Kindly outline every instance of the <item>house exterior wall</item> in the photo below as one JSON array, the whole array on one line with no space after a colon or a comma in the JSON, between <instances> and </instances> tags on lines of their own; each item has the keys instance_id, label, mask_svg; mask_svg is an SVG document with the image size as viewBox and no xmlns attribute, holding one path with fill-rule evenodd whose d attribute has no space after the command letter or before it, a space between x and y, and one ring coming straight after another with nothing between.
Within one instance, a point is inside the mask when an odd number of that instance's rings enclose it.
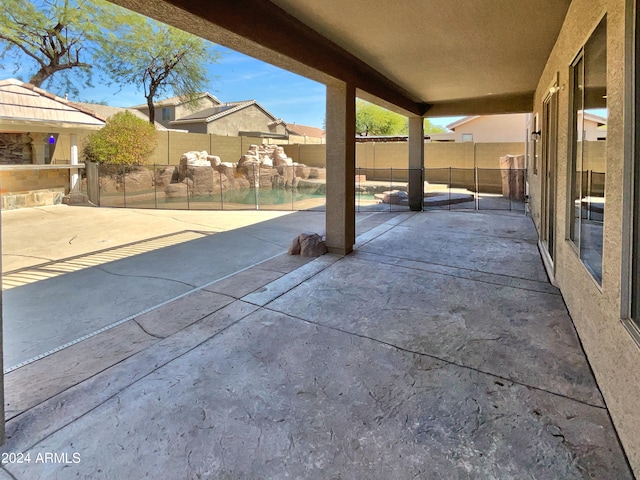
<instances>
[{"instance_id":1,"label":"house exterior wall","mask_svg":"<svg viewBox=\"0 0 640 480\"><path fill-rule=\"evenodd\" d=\"M290 133L288 140L284 143L293 144L324 144L325 142L324 137L313 137L309 136L291 135Z\"/></svg>"},{"instance_id":2,"label":"house exterior wall","mask_svg":"<svg viewBox=\"0 0 640 480\"><path fill-rule=\"evenodd\" d=\"M268 127L270 133L274 133L279 135L283 135L287 133L287 130L285 125L281 123L278 124L274 126Z\"/></svg>"},{"instance_id":3,"label":"house exterior wall","mask_svg":"<svg viewBox=\"0 0 640 480\"><path fill-rule=\"evenodd\" d=\"M630 224L629 205L631 195L625 189L625 172L629 172L630 155L624 153L629 147L633 125L624 122L626 70L633 67L625 59L625 45L633 38L625 24L634 3L623 0L573 0L562 28L539 82L534 101L534 111L542 120L543 102L557 75L558 81L558 151L554 269L555 281L562 293L635 474L640 476L640 414L638 407L640 392L638 373L640 366L640 348L621 320L627 307L624 293L629 282L625 267L630 261L625 245L630 243L627 232ZM571 202L569 193L570 159L570 65L606 12L607 19L607 97L608 117L606 151L603 143L587 142L588 164L597 169L606 168L606 211L604 223L602 284L598 286L579 258L573 245L568 239ZM539 168L536 176L531 169L527 174L530 187L532 215L537 228L541 232L543 168Z\"/></svg>"},{"instance_id":4,"label":"house exterior wall","mask_svg":"<svg viewBox=\"0 0 640 480\"><path fill-rule=\"evenodd\" d=\"M186 130L190 133L199 134L213 133L209 131L209 125L203 122L197 122L193 123L182 123L173 128L178 128L182 130Z\"/></svg>"},{"instance_id":5,"label":"house exterior wall","mask_svg":"<svg viewBox=\"0 0 640 480\"><path fill-rule=\"evenodd\" d=\"M210 98L205 96L200 98L194 105L185 104L181 104L177 105L173 108L171 120L179 119L189 115L196 112L217 106L219 103ZM158 113L156 111L156 117L158 117Z\"/></svg>"},{"instance_id":6,"label":"house exterior wall","mask_svg":"<svg viewBox=\"0 0 640 480\"><path fill-rule=\"evenodd\" d=\"M273 122L273 118L270 117L263 111L255 105L251 105L236 112L224 116L219 119L209 123L207 127L207 133L222 135L229 135L238 136L240 131L249 132L261 132L270 133L269 124Z\"/></svg>"},{"instance_id":7,"label":"house exterior wall","mask_svg":"<svg viewBox=\"0 0 640 480\"><path fill-rule=\"evenodd\" d=\"M155 109L155 121L159 123L166 128L173 128L170 124L171 121L190 115L191 113L213 107L219 105L219 102L216 102L211 98L205 96L200 98L193 106L187 104L171 105L158 105ZM148 117L149 115L149 107L143 106L137 109ZM164 108L169 108L169 119L162 119L162 112Z\"/></svg>"},{"instance_id":8,"label":"house exterior wall","mask_svg":"<svg viewBox=\"0 0 640 480\"><path fill-rule=\"evenodd\" d=\"M481 116L455 128L454 133L455 142L463 142L463 134L473 134L473 142L479 143L494 142L525 142L526 114L508 114L506 115L487 115Z\"/></svg>"},{"instance_id":9,"label":"house exterior wall","mask_svg":"<svg viewBox=\"0 0 640 480\"><path fill-rule=\"evenodd\" d=\"M588 141L597 141L598 139L603 137L606 138L606 130L600 130L598 125L596 122L592 121L585 117L584 122L584 138Z\"/></svg>"}]
</instances>

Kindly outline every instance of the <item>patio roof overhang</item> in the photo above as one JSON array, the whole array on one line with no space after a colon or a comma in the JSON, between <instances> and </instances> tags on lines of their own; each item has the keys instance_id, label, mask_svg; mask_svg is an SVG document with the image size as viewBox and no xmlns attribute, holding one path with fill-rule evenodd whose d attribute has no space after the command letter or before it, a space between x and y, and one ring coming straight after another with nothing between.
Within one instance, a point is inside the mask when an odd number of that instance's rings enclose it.
<instances>
[{"instance_id":1,"label":"patio roof overhang","mask_svg":"<svg viewBox=\"0 0 640 480\"><path fill-rule=\"evenodd\" d=\"M391 1L373 4L365 0L323 0L229 0L212 2L181 0L112 0L119 4L236 50L328 85L337 80L353 85L359 96L404 114L434 116L527 112L532 110L534 91L569 8L570 0L541 0L537 2L506 0L451 0L443 7L441 2L419 0Z\"/></svg>"}]
</instances>

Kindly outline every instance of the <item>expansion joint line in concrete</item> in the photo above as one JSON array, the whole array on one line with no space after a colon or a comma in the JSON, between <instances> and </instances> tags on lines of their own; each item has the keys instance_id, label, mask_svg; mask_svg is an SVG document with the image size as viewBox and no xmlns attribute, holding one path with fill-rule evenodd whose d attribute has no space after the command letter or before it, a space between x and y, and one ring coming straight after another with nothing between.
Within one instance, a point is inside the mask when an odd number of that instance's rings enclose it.
<instances>
[{"instance_id":1,"label":"expansion joint line in concrete","mask_svg":"<svg viewBox=\"0 0 640 480\"><path fill-rule=\"evenodd\" d=\"M306 277L302 280L288 288L273 298L263 305L250 302L250 301L240 299L249 304L262 308L276 300L306 282L318 275L320 273L324 271L335 263L334 261L333 263L329 263L323 268L317 271L308 277ZM336 262L343 260L343 258L336 260Z\"/></svg>"},{"instance_id":2,"label":"expansion joint line in concrete","mask_svg":"<svg viewBox=\"0 0 640 480\"><path fill-rule=\"evenodd\" d=\"M191 294L205 289L210 286L227 279L237 274L269 261L284 254L280 253L227 275L207 283L199 287L194 288L158 304L126 317L57 347L10 367L5 368L3 372L5 375L17 369L44 358L81 342L82 341L123 324L130 320L162 307L175 301L183 298Z\"/></svg>"},{"instance_id":3,"label":"expansion joint line in concrete","mask_svg":"<svg viewBox=\"0 0 640 480\"><path fill-rule=\"evenodd\" d=\"M80 381L68 386L63 390L57 393L56 396L76 386L80 383L96 376L114 366L125 361L132 356L133 356L140 352L136 352L131 355L121 359L121 360L111 365L106 366L89 377L85 378ZM224 309L227 305L224 305L217 309L202 315L190 324L172 334L176 334L197 323L209 316L214 314L220 310ZM137 318L132 318L131 321L135 323L144 333L160 341L161 341L167 338L156 335L150 332L139 323ZM45 400L30 407L30 408L34 408L50 399L45 399ZM21 413L15 416L18 417ZM12 420L14 417L7 420ZM214 335L209 338L212 338Z\"/></svg>"},{"instance_id":4,"label":"expansion joint line in concrete","mask_svg":"<svg viewBox=\"0 0 640 480\"><path fill-rule=\"evenodd\" d=\"M19 480L16 477L3 466L2 465L2 470L13 480Z\"/></svg>"},{"instance_id":5,"label":"expansion joint line in concrete","mask_svg":"<svg viewBox=\"0 0 640 480\"><path fill-rule=\"evenodd\" d=\"M93 267L107 274L120 277L137 278L142 278L155 280L159 280L181 284L191 288L196 288L196 286L192 284L178 280L173 279L164 277L160 277L147 275L123 274L112 272L101 266L97 265Z\"/></svg>"},{"instance_id":6,"label":"expansion joint line in concrete","mask_svg":"<svg viewBox=\"0 0 640 480\"><path fill-rule=\"evenodd\" d=\"M447 230L446 233L474 236L481 237L496 238L508 240L516 240L521 241L527 243L531 245L537 245L537 239L530 240L503 235L495 235L484 233L475 232L471 233L467 232L462 232L455 230ZM423 230L425 229L419 226L414 226L410 225L406 226L403 225L404 228L415 230Z\"/></svg>"},{"instance_id":7,"label":"expansion joint line in concrete","mask_svg":"<svg viewBox=\"0 0 640 480\"><path fill-rule=\"evenodd\" d=\"M506 278L511 279L537 283L545 285L549 285L549 282L515 276L462 267L432 262L428 262L423 260L409 259L412 262L428 265L432 265L452 269L462 270L470 272ZM385 257L401 260L408 260L407 258L383 253L361 250L363 254ZM483 283L494 284L494 283L483 280L475 279L448 273L428 271L431 273L437 273L443 275L455 277L479 282ZM519 289L559 296L562 295L558 292L544 292L536 290L510 286L512 288L517 288ZM406 266L393 263L378 262L387 265L423 271L422 270ZM372 262L372 261L365 258L359 258L362 260ZM497 285L505 286L506 285L495 283Z\"/></svg>"},{"instance_id":8,"label":"expansion joint line in concrete","mask_svg":"<svg viewBox=\"0 0 640 480\"><path fill-rule=\"evenodd\" d=\"M57 213L46 210L40 207L31 207L34 209L43 213L46 213L50 215L58 215Z\"/></svg>"},{"instance_id":9,"label":"expansion joint line in concrete","mask_svg":"<svg viewBox=\"0 0 640 480\"><path fill-rule=\"evenodd\" d=\"M15 254L7 253L3 253L2 256L5 257L11 257L30 258L39 260L43 260L47 262L55 262L55 260L50 258L30 255ZM10 272L6 272L2 274L5 275L8 273L12 273ZM23 267L26 268L30 268L28 267Z\"/></svg>"},{"instance_id":10,"label":"expansion joint line in concrete","mask_svg":"<svg viewBox=\"0 0 640 480\"><path fill-rule=\"evenodd\" d=\"M505 285L504 283L492 282L475 278L466 277L462 275L457 275L450 273L438 272L438 271L401 265L394 263L377 260L371 260L360 257L359 260L366 262L387 265L398 268L405 268L408 270L414 270L418 272L426 272L449 277L458 278L475 282L507 288L512 288L519 290L547 295L553 295L557 297L563 296L558 292L547 292L530 288L520 287L513 285ZM479 270L471 270L464 268L448 266L435 263L425 262L418 260L412 260L410 261L428 265L434 265L447 268L457 268L486 275L492 275L509 278L519 278L506 275L500 275L493 273L483 272ZM519 280L525 280L529 282L535 282L545 284L547 283L536 280L529 280L522 278ZM380 253L373 254L368 252L361 252L370 255L390 256ZM396 259L401 257L392 257Z\"/></svg>"},{"instance_id":11,"label":"expansion joint line in concrete","mask_svg":"<svg viewBox=\"0 0 640 480\"><path fill-rule=\"evenodd\" d=\"M408 215L398 223L392 223L391 220L386 221L374 228L388 227L373 237L359 244L357 250L359 250L366 245L382 236L387 233L394 228L404 223L417 214L418 213L413 213ZM404 211L402 215L407 215ZM370 217L368 216L365 219ZM372 216L376 214L372 214Z\"/></svg>"},{"instance_id":12,"label":"expansion joint line in concrete","mask_svg":"<svg viewBox=\"0 0 640 480\"><path fill-rule=\"evenodd\" d=\"M260 261L215 280L198 287L192 289L172 298L103 327L57 347L12 366L5 368L2 373L6 374L72 346L94 336L116 327L128 321L162 307L174 301L178 300L198 291L203 290L210 286L227 279L237 274L245 271L267 262L285 253L279 253L266 259ZM64 260L65 261L83 257L84 255L73 257ZM133 245L138 242L132 243L114 248L119 248ZM26 270L33 267L17 270L14 272L6 272L5 274L18 272L22 270ZM103 269L100 270L110 274L119 275ZM190 287L194 286L174 280L170 280L176 282L183 283ZM376 214L375 213L360 220L361 221ZM113 249L106 249L96 253L104 252ZM62 259L51 263L53 264L62 261ZM172 236L170 234L161 237ZM146 277L149 278L158 278L156 277ZM38 266L41 267L48 264Z\"/></svg>"},{"instance_id":13,"label":"expansion joint line in concrete","mask_svg":"<svg viewBox=\"0 0 640 480\"><path fill-rule=\"evenodd\" d=\"M480 374L485 375L534 390L539 391L559 397L579 403L589 407L597 408L603 410L607 410L606 406L597 405L557 392L522 382L474 367L466 365L434 355L405 348L377 338L361 334L307 319L269 308L263 307L268 310L309 324L333 330L348 335L378 343L406 353L430 358L436 361L445 363L460 368L472 371Z\"/></svg>"},{"instance_id":14,"label":"expansion joint line in concrete","mask_svg":"<svg viewBox=\"0 0 640 480\"><path fill-rule=\"evenodd\" d=\"M141 325L137 319L138 318L135 318L131 320L146 334L150 336L159 340L166 338L167 337L162 337L154 334L145 329L143 325ZM201 317L201 318L197 320L193 323L196 323L204 318L205 317ZM207 316L211 314L212 313L208 314L207 315Z\"/></svg>"},{"instance_id":15,"label":"expansion joint line in concrete","mask_svg":"<svg viewBox=\"0 0 640 480\"><path fill-rule=\"evenodd\" d=\"M180 354L168 358L164 361L155 365L153 369L120 388L119 391L100 401L95 405L77 417L71 419L66 423L57 428L38 440L33 444L24 449L25 452L33 449L39 444L76 421L86 416L114 398L118 397L122 392L136 383L150 376L170 363L188 354L210 340L221 334L240 322L253 313L255 311L251 311L225 326L213 334L208 336L198 343L191 346ZM82 381L87 381L94 377L103 373L105 371L100 371ZM110 368L127 361L130 357L128 357L107 368ZM55 396L59 395L70 389L66 389Z\"/></svg>"}]
</instances>

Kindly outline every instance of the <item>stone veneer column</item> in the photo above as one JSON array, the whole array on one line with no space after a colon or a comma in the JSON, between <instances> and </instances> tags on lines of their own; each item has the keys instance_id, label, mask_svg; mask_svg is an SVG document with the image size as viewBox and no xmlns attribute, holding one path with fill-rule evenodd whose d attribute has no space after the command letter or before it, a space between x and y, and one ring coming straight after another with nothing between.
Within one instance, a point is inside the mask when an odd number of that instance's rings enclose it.
<instances>
[{"instance_id":1,"label":"stone veneer column","mask_svg":"<svg viewBox=\"0 0 640 480\"><path fill-rule=\"evenodd\" d=\"M409 176L408 174L409 181L408 188L409 204L411 211L420 211L423 209L424 189L423 172L424 160L424 130L423 126L424 122L422 117L409 117Z\"/></svg>"},{"instance_id":2,"label":"stone veneer column","mask_svg":"<svg viewBox=\"0 0 640 480\"><path fill-rule=\"evenodd\" d=\"M355 87L341 82L327 85L326 102L326 213L326 244L329 252L344 255L352 252L355 241Z\"/></svg>"},{"instance_id":3,"label":"stone veneer column","mask_svg":"<svg viewBox=\"0 0 640 480\"><path fill-rule=\"evenodd\" d=\"M46 147L48 140L48 136L44 133L33 133L33 132L28 135L31 137L32 151L32 164L45 164Z\"/></svg>"}]
</instances>

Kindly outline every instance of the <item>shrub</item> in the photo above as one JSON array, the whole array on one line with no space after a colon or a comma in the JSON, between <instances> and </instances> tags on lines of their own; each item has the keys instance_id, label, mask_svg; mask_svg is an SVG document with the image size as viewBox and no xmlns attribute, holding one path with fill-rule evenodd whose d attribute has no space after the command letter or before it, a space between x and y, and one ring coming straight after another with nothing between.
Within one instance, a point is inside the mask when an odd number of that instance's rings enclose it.
<instances>
[{"instance_id":1,"label":"shrub","mask_svg":"<svg viewBox=\"0 0 640 480\"><path fill-rule=\"evenodd\" d=\"M84 147L85 160L100 163L123 165L140 165L145 163L155 148L157 140L154 126L148 122L135 116L131 112L125 111L117 114L108 119L105 126L100 130L93 133L89 136Z\"/></svg>"}]
</instances>

